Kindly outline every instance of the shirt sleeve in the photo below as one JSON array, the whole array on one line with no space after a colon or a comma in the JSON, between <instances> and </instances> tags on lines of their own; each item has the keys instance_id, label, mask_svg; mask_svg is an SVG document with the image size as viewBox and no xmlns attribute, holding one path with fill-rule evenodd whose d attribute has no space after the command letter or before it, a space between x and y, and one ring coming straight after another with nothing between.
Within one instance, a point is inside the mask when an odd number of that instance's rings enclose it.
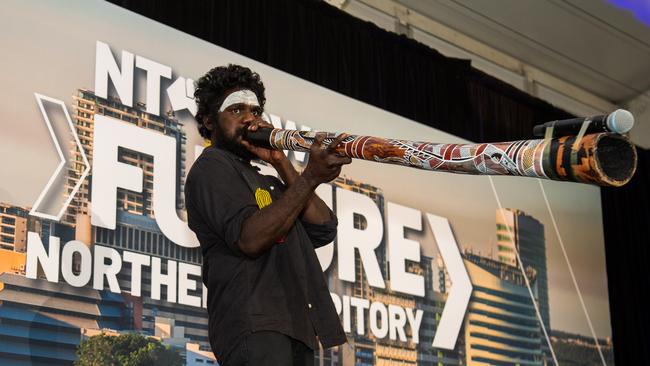
<instances>
[{"instance_id":1,"label":"shirt sleeve","mask_svg":"<svg viewBox=\"0 0 650 366\"><path fill-rule=\"evenodd\" d=\"M301 219L299 221L305 230L313 246L316 248L323 246L332 242L335 238L337 234L337 229L338 221L334 213L330 209L330 220L322 224L315 224L307 222ZM287 187L281 180L273 176L266 176L269 181L274 187L278 187L277 198L286 191Z\"/></svg>"},{"instance_id":2,"label":"shirt sleeve","mask_svg":"<svg viewBox=\"0 0 650 366\"><path fill-rule=\"evenodd\" d=\"M238 245L243 223L258 210L253 195L242 177L229 162L213 157L204 157L195 162L186 184L186 199L193 208L188 214L188 223L201 242L206 242L215 245L224 244L238 255L244 255Z\"/></svg>"},{"instance_id":3,"label":"shirt sleeve","mask_svg":"<svg viewBox=\"0 0 650 366\"><path fill-rule=\"evenodd\" d=\"M333 241L337 234L337 229L338 221L335 215L330 211L331 219L323 224L316 224L310 223L300 219L300 221L315 248L318 248L327 244Z\"/></svg>"}]
</instances>

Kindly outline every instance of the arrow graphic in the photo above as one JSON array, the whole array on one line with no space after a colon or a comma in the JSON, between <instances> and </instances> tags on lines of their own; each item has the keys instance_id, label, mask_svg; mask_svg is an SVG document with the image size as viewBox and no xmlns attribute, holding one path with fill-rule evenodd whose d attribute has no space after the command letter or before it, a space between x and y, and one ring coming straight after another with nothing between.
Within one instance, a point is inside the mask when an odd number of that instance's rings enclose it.
<instances>
[{"instance_id":1,"label":"arrow graphic","mask_svg":"<svg viewBox=\"0 0 650 366\"><path fill-rule=\"evenodd\" d=\"M427 213L427 217L441 255L445 265L449 273L452 286L432 343L433 347L438 348L453 350L457 340L469 302L473 288L468 274L459 251L458 246L448 221L446 218Z\"/></svg>"},{"instance_id":2,"label":"arrow graphic","mask_svg":"<svg viewBox=\"0 0 650 366\"><path fill-rule=\"evenodd\" d=\"M30 211L30 215L56 221L59 221L61 217L68 207L71 201L76 194L90 170L90 165L88 161L66 107L62 101L36 93L34 93L35 97L44 120L56 148L58 154L61 161L50 178L48 182L33 205ZM54 132L51 121L43 105L43 101L47 101L60 107L65 117L70 128L71 133L82 157L85 168L80 178L61 208L57 215L53 215L38 211L39 206L50 190L54 181L59 175L67 162L61 149L61 146Z\"/></svg>"},{"instance_id":3,"label":"arrow graphic","mask_svg":"<svg viewBox=\"0 0 650 366\"><path fill-rule=\"evenodd\" d=\"M194 97L194 81L191 79L185 79L184 77L180 77L167 88L167 93L171 104L174 111L178 111L186 108L192 115L195 115L197 111L197 106Z\"/></svg>"}]
</instances>

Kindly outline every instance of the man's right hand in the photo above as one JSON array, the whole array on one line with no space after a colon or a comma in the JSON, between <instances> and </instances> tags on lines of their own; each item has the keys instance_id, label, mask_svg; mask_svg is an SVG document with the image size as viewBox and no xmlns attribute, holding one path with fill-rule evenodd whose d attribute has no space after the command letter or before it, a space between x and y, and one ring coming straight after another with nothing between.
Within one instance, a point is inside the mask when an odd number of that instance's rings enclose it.
<instances>
[{"instance_id":1,"label":"man's right hand","mask_svg":"<svg viewBox=\"0 0 650 366\"><path fill-rule=\"evenodd\" d=\"M340 154L336 152L336 147L349 135L344 133L340 134L329 146L323 146L323 140L327 134L318 132L310 148L309 160L307 165L302 174L307 181L315 187L322 183L328 182L336 178L340 173L343 165L351 163L351 158Z\"/></svg>"}]
</instances>

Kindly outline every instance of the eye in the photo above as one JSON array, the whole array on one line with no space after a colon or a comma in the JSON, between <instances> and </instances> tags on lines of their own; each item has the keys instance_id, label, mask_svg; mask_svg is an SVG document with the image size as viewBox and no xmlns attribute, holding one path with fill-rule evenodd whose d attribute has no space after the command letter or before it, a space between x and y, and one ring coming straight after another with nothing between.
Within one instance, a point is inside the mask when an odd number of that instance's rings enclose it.
<instances>
[{"instance_id":1,"label":"eye","mask_svg":"<svg viewBox=\"0 0 650 366\"><path fill-rule=\"evenodd\" d=\"M233 114L239 114L241 113L241 109L239 108L233 108L232 111Z\"/></svg>"},{"instance_id":2,"label":"eye","mask_svg":"<svg viewBox=\"0 0 650 366\"><path fill-rule=\"evenodd\" d=\"M252 114L257 117L261 115L261 111L257 109L256 109L252 111Z\"/></svg>"}]
</instances>

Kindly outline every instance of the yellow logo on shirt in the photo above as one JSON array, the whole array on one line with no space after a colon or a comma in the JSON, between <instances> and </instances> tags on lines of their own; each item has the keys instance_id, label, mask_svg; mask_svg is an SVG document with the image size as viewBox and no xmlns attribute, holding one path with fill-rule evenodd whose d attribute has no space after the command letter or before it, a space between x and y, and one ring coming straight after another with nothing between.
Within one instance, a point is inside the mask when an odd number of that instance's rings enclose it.
<instances>
[{"instance_id":1,"label":"yellow logo on shirt","mask_svg":"<svg viewBox=\"0 0 650 366\"><path fill-rule=\"evenodd\" d=\"M255 196L258 207L261 209L271 204L272 200L270 193L266 190L264 189L258 188L255 192Z\"/></svg>"}]
</instances>

